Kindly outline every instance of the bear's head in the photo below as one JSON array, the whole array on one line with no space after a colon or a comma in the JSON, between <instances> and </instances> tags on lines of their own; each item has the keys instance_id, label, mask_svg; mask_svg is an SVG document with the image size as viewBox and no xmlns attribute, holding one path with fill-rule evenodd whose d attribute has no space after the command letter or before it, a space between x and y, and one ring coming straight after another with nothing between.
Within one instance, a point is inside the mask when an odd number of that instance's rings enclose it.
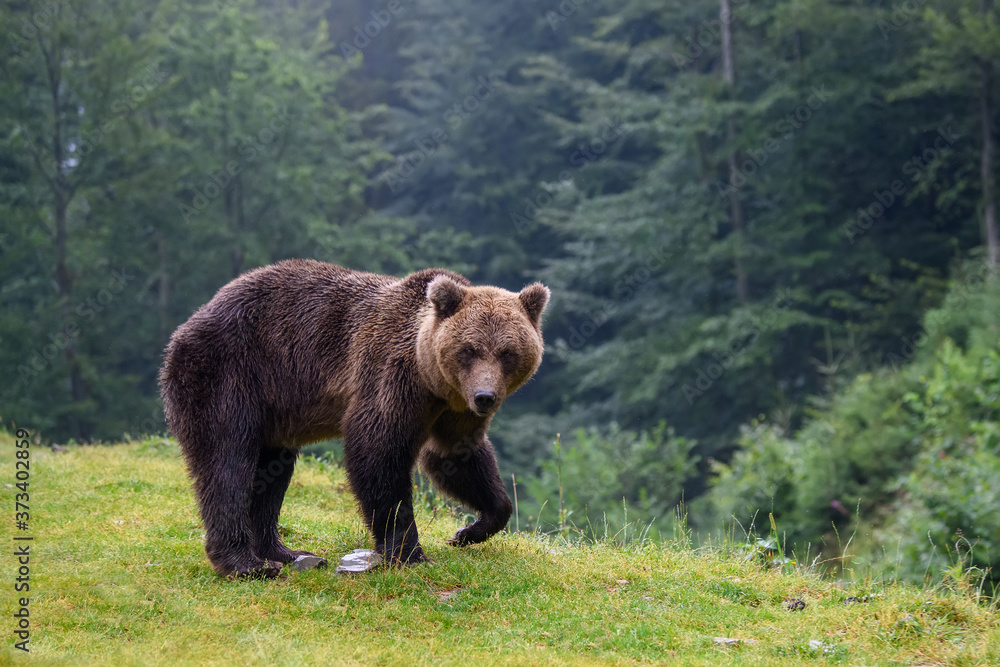
<instances>
[{"instance_id":1,"label":"bear's head","mask_svg":"<svg viewBox=\"0 0 1000 667\"><path fill-rule=\"evenodd\" d=\"M550 296L549 289L537 282L516 293L490 286L463 286L447 275L438 275L428 285L426 295L428 300L417 341L418 364L421 372L434 394L448 402L450 409L457 411L467 410L484 417L494 413L506 397L527 381L539 367L543 352L543 341L540 327L541 317Z\"/></svg>"}]
</instances>

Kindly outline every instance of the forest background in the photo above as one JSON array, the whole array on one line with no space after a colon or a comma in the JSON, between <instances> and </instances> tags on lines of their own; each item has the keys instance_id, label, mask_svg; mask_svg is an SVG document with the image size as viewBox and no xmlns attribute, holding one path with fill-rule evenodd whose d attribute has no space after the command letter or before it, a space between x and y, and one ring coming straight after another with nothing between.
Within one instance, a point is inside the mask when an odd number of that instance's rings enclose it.
<instances>
[{"instance_id":1,"label":"forest background","mask_svg":"<svg viewBox=\"0 0 1000 667\"><path fill-rule=\"evenodd\" d=\"M537 279L552 287L544 367L498 416L492 433L505 477L518 480L520 528L599 533L635 521L653 538L675 528L677 504L702 540L736 527L752 536L774 531L799 558L843 556L849 541L855 558L917 580L956 560L984 570L1000 563L1000 290L997 286L996 158L1000 16L992 1L650 0L260 2L171 0L15 1L0 6L0 419L56 442L108 442L165 431L155 378L169 334L222 285L245 270L290 257L308 257L392 275L437 265L513 290Z\"/></svg>"}]
</instances>

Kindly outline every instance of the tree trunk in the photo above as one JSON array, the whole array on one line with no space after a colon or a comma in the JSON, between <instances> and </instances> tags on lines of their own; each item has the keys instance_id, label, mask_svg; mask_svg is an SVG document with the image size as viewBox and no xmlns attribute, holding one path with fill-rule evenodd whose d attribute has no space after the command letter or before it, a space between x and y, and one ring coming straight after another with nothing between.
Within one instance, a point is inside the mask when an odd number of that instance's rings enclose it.
<instances>
[{"instance_id":1,"label":"tree trunk","mask_svg":"<svg viewBox=\"0 0 1000 667\"><path fill-rule=\"evenodd\" d=\"M159 260L158 303L160 326L160 341L165 344L171 332L170 327L169 309L170 299L170 286L168 268L168 250L167 241L164 233L160 232L157 238Z\"/></svg>"},{"instance_id":2,"label":"tree trunk","mask_svg":"<svg viewBox=\"0 0 1000 667\"><path fill-rule=\"evenodd\" d=\"M232 279L237 277L242 273L244 256L241 232L244 228L244 197L242 175L238 175L232 184L232 197L226 199L227 215L231 222L231 228L233 232L233 244L230 250L231 273Z\"/></svg>"},{"instance_id":3,"label":"tree trunk","mask_svg":"<svg viewBox=\"0 0 1000 667\"><path fill-rule=\"evenodd\" d=\"M998 263L998 237L993 165L995 148L992 131L992 112L990 94L992 82L992 72L989 63L982 64L982 90L980 100L982 142L981 165L981 181L982 185L984 233L988 266L995 271Z\"/></svg>"},{"instance_id":4,"label":"tree trunk","mask_svg":"<svg viewBox=\"0 0 1000 667\"><path fill-rule=\"evenodd\" d=\"M63 141L63 128L60 97L61 79L61 57L57 45L52 44L47 48L40 32L37 41L45 59L52 109L52 143L53 177L50 182L53 196L54 218L55 281L60 303L63 324L69 322L72 316L71 296L74 280L67 261L67 245L68 237L67 220L69 204L72 198L72 191L66 171L66 160ZM70 396L75 405L86 400L88 392L82 375L75 339L69 338L63 354L69 369L68 379ZM71 431L78 441L85 442L92 436L89 422L71 414Z\"/></svg>"},{"instance_id":5,"label":"tree trunk","mask_svg":"<svg viewBox=\"0 0 1000 667\"><path fill-rule=\"evenodd\" d=\"M741 303L746 303L749 297L747 277L742 254L745 247L746 233L744 213L739 191L737 188L730 196L730 221L736 237L734 266L737 299ZM729 91L729 99L734 100L736 96L735 85L735 66L731 25L732 19L730 0L720 0L720 20L722 27L722 56L724 80ZM731 113L727 120L727 142L731 148L727 160L730 184L735 184L739 168L739 156L735 147L736 135L736 126L735 119Z\"/></svg>"}]
</instances>

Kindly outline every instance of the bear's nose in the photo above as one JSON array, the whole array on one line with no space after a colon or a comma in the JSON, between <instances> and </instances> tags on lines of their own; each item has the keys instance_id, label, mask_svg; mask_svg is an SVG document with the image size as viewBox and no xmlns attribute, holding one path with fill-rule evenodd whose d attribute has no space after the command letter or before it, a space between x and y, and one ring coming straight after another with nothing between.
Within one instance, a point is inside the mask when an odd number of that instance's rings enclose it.
<instances>
[{"instance_id":1,"label":"bear's nose","mask_svg":"<svg viewBox=\"0 0 1000 667\"><path fill-rule=\"evenodd\" d=\"M474 396L475 407L481 412L485 412L491 409L496 404L496 394L490 391L477 391Z\"/></svg>"}]
</instances>

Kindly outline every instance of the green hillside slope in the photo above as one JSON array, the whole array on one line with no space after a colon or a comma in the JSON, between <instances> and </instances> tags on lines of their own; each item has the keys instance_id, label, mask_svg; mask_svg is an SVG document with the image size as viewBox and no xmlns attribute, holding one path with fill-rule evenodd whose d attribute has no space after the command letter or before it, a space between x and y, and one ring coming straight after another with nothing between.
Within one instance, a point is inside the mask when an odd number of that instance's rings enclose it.
<instances>
[{"instance_id":1,"label":"green hillside slope","mask_svg":"<svg viewBox=\"0 0 1000 667\"><path fill-rule=\"evenodd\" d=\"M13 592L17 565L9 554L3 566L3 663L143 665L510 664L718 664L977 665L1000 664L1000 633L994 609L955 590L927 590L870 581L851 586L823 580L807 572L770 570L725 551L694 550L681 544L620 544L613 540L580 546L531 535L502 534L483 545L459 551L444 544L457 528L454 515L422 506L417 515L425 549L435 564L345 577L330 569L290 574L276 581L225 581L213 574L204 557L200 522L178 450L174 442L156 439L119 446L72 447L59 453L31 445L28 529L19 531L11 520L7 544L30 544L30 656L14 648L19 594ZM341 469L310 459L297 469L281 520L290 546L314 550L335 562L343 553L370 544ZM13 516L16 490L14 438L0 433L6 509ZM790 610L788 601L800 599L806 607Z\"/></svg>"}]
</instances>

